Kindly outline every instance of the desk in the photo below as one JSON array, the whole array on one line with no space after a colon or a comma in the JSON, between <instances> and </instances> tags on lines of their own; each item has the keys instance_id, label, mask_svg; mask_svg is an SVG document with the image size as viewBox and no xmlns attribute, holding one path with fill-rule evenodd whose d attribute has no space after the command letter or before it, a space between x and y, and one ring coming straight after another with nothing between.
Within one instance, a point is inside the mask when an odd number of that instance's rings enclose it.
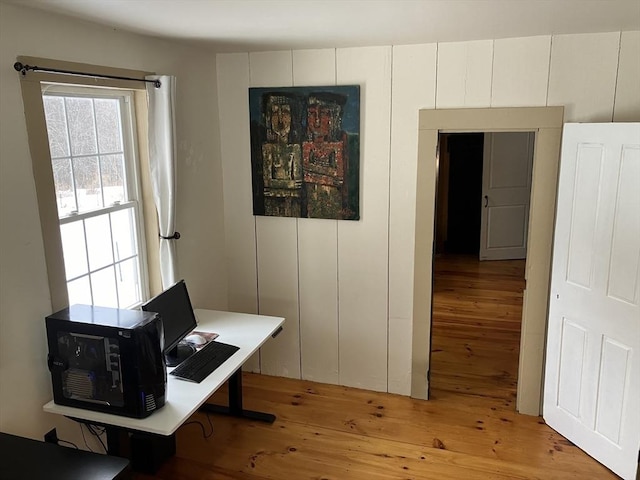
<instances>
[{"instance_id":1,"label":"desk","mask_svg":"<svg viewBox=\"0 0 640 480\"><path fill-rule=\"evenodd\" d=\"M122 480L132 478L128 460L121 458L102 455L25 438L4 433L0 433L0 450L3 460L0 464L0 479L59 480Z\"/></svg>"},{"instance_id":2,"label":"desk","mask_svg":"<svg viewBox=\"0 0 640 480\"><path fill-rule=\"evenodd\" d=\"M272 415L243 410L242 403L241 366L272 336L279 333L285 318L238 313L196 309L195 314L198 321L197 331L219 333L217 340L238 346L239 350L199 384L187 381L168 375L166 404L147 418L138 419L60 405L51 401L42 407L45 412L57 414L107 427L107 449L109 454L116 454L120 452L119 431L140 432L167 437L175 443L174 432L200 407L208 411L272 422L276 418ZM229 379L229 407L219 407L211 405L203 405L208 398L224 384ZM133 468L136 469L136 462L133 458Z\"/></svg>"}]
</instances>

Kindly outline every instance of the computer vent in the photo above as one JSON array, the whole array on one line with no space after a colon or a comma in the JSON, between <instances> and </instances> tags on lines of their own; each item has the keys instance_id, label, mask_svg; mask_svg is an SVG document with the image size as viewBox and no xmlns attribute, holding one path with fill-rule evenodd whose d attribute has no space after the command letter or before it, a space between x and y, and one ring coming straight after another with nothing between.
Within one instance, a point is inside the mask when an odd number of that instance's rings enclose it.
<instances>
[{"instance_id":1,"label":"computer vent","mask_svg":"<svg viewBox=\"0 0 640 480\"><path fill-rule=\"evenodd\" d=\"M63 388L65 396L69 398L94 399L95 386L92 377L91 372L79 369L70 369L64 372L63 381Z\"/></svg>"},{"instance_id":2,"label":"computer vent","mask_svg":"<svg viewBox=\"0 0 640 480\"><path fill-rule=\"evenodd\" d=\"M145 400L146 411L152 411L156 409L156 406L155 397L153 394L150 394L146 395Z\"/></svg>"}]
</instances>

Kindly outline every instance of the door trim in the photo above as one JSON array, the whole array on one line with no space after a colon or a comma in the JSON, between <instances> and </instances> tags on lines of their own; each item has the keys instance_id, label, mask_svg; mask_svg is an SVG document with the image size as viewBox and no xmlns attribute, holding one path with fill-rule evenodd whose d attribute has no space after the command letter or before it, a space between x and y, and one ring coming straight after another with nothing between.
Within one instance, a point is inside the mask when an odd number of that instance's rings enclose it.
<instances>
[{"instance_id":1,"label":"door trim","mask_svg":"<svg viewBox=\"0 0 640 480\"><path fill-rule=\"evenodd\" d=\"M411 397L428 399L428 373L430 360L433 256L435 223L436 185L438 166L438 138L440 133L523 131L535 131L535 140L525 274L526 287L524 292L516 406L517 412L533 415L541 415L544 359L553 236L561 137L563 121L563 107L546 107L420 110L419 115L414 271Z\"/></svg>"}]
</instances>

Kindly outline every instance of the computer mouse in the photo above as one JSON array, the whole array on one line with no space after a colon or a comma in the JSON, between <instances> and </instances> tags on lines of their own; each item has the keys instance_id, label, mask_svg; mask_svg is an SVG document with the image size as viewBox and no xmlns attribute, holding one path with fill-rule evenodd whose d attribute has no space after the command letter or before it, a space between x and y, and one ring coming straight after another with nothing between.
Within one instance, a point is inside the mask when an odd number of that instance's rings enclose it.
<instances>
[{"instance_id":1,"label":"computer mouse","mask_svg":"<svg viewBox=\"0 0 640 480\"><path fill-rule=\"evenodd\" d=\"M206 343L206 339L200 335L196 334L186 336L184 340L191 344L198 346L202 345Z\"/></svg>"}]
</instances>

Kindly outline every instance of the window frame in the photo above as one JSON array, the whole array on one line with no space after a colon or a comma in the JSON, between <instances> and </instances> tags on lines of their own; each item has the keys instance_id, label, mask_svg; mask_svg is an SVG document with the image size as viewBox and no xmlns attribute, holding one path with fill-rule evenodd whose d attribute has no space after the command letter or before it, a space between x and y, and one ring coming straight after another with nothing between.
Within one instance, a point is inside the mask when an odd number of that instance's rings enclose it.
<instances>
[{"instance_id":1,"label":"window frame","mask_svg":"<svg viewBox=\"0 0 640 480\"><path fill-rule=\"evenodd\" d=\"M44 72L31 72L19 76L21 88L40 220L52 311L61 310L69 305L60 228L42 94L42 84L71 85L131 90L133 94L132 101L136 114L132 121L132 131L136 132L133 147L139 161L139 180L141 191L138 201L144 224L140 231L144 233L144 240L141 239L140 253L146 255L148 296L153 296L162 291L158 251L159 243L157 217L150 178L147 136L148 132L147 119L148 106L145 82L138 81L81 77ZM32 57L20 56L15 59L22 63L41 67L73 71L88 71L96 74L134 78L143 78L154 73L149 72L108 67Z\"/></svg>"},{"instance_id":2,"label":"window frame","mask_svg":"<svg viewBox=\"0 0 640 480\"><path fill-rule=\"evenodd\" d=\"M80 212L76 211L59 217L60 228L64 225L82 221L91 218L130 208L134 209L137 244L137 258L140 287L140 301L127 308L137 307L149 297L148 264L146 250L146 237L144 229L144 215L142 207L142 189L140 179L141 168L137 153L137 134L134 120L136 116L134 94L131 90L100 87L72 86L66 84L41 82L42 96L100 99L115 99L119 102L122 141L127 199L121 203L109 205L87 211ZM67 284L72 281L84 277L91 277L91 274L112 266L116 267L123 260L116 260L115 255L111 263L94 271L88 266L88 273L72 278L66 277ZM73 158L70 144L69 157ZM100 152L96 151L95 156L100 158ZM89 287L93 298L93 288ZM89 248L85 243L85 249Z\"/></svg>"}]
</instances>

